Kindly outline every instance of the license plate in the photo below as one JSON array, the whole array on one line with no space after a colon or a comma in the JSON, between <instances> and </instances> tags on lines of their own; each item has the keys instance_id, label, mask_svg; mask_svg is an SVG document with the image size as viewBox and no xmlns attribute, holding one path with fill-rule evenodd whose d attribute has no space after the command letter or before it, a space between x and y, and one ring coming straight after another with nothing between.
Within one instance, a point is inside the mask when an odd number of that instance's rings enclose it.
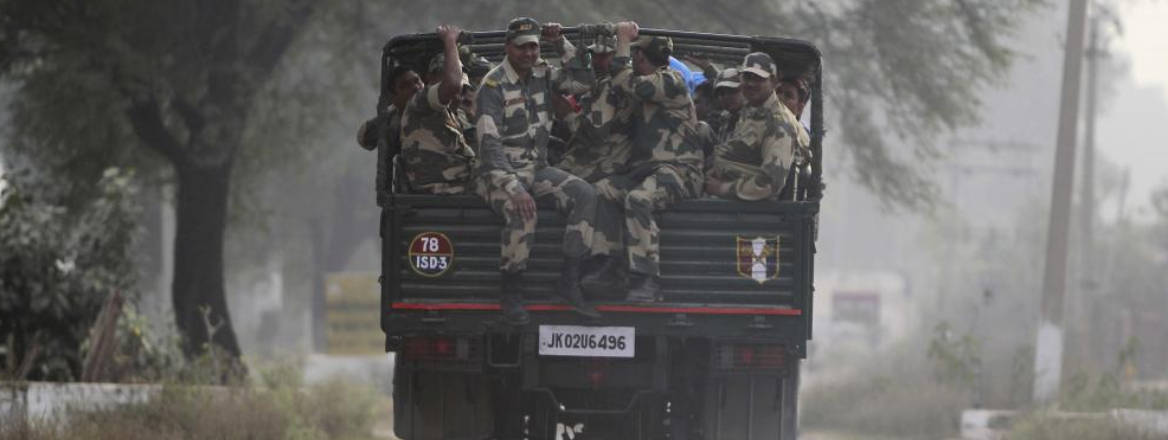
<instances>
[{"instance_id":1,"label":"license plate","mask_svg":"<svg viewBox=\"0 0 1168 440\"><path fill-rule=\"evenodd\" d=\"M635 354L635 327L597 327L540 325L539 330L539 354L547 356L611 357L620 358L632 358Z\"/></svg>"}]
</instances>

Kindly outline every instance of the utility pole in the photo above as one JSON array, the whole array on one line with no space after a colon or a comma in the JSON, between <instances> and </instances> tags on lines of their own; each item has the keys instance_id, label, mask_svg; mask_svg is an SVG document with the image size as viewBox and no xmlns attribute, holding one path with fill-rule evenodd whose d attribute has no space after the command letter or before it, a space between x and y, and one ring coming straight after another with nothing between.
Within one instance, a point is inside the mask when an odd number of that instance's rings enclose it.
<instances>
[{"instance_id":1,"label":"utility pole","mask_svg":"<svg viewBox=\"0 0 1168 440\"><path fill-rule=\"evenodd\" d=\"M1095 216L1095 152L1097 108L1097 72L1100 59L1104 54L1100 45L1101 19L1099 14L1095 12L1090 19L1089 42L1086 54L1087 60L1085 134L1083 154L1083 173L1080 190L1080 241L1080 273L1078 278L1081 282L1081 292L1086 293L1092 291L1095 280L1093 261L1094 250L1093 231Z\"/></svg>"},{"instance_id":2,"label":"utility pole","mask_svg":"<svg viewBox=\"0 0 1168 440\"><path fill-rule=\"evenodd\" d=\"M1063 320L1067 270L1067 256L1071 194L1073 185L1078 113L1086 21L1087 0L1071 0L1069 6L1062 79L1059 119L1056 146L1053 181L1041 306L1041 316L1037 331L1035 361L1034 401L1049 402L1057 396L1061 378L1063 347Z\"/></svg>"}]
</instances>

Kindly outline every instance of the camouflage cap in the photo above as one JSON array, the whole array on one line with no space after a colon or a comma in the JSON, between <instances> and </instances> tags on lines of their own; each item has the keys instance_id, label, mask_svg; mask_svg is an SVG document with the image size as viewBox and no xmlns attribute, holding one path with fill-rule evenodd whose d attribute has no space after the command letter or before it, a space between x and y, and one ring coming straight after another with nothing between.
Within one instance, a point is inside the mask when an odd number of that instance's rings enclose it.
<instances>
[{"instance_id":1,"label":"camouflage cap","mask_svg":"<svg viewBox=\"0 0 1168 440\"><path fill-rule=\"evenodd\" d=\"M615 37L611 35L601 35L597 35L593 43L586 48L593 53L610 53L615 51L616 43Z\"/></svg>"},{"instance_id":2,"label":"camouflage cap","mask_svg":"<svg viewBox=\"0 0 1168 440\"><path fill-rule=\"evenodd\" d=\"M739 70L736 68L728 68L719 72L714 87L715 89L722 88L732 88L737 89L740 85Z\"/></svg>"},{"instance_id":3,"label":"camouflage cap","mask_svg":"<svg viewBox=\"0 0 1168 440\"><path fill-rule=\"evenodd\" d=\"M521 45L533 42L538 43L542 29L541 25L537 20L527 17L519 17L510 21L508 25L506 34L505 41L517 45Z\"/></svg>"},{"instance_id":4,"label":"camouflage cap","mask_svg":"<svg viewBox=\"0 0 1168 440\"><path fill-rule=\"evenodd\" d=\"M642 36L632 43L631 47L637 47L646 52L658 55L662 58L672 55L673 49L673 42L671 38L663 36Z\"/></svg>"},{"instance_id":5,"label":"camouflage cap","mask_svg":"<svg viewBox=\"0 0 1168 440\"><path fill-rule=\"evenodd\" d=\"M773 60L768 54L761 52L754 52L746 55L741 70L744 73L752 73L764 78L769 78L778 75L776 66Z\"/></svg>"}]
</instances>

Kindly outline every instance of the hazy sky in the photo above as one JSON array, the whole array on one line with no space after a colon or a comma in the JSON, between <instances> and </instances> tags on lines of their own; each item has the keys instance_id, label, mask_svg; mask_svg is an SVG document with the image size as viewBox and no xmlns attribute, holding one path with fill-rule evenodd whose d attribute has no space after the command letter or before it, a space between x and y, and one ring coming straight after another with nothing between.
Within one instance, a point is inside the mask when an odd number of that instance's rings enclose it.
<instances>
[{"instance_id":1,"label":"hazy sky","mask_svg":"<svg viewBox=\"0 0 1168 440\"><path fill-rule=\"evenodd\" d=\"M1112 40L1111 49L1115 52L1126 54L1129 60L1131 79L1121 83L1099 122L1098 135L1099 150L1108 160L1131 170L1131 186L1127 201L1130 213L1140 217L1146 216L1150 192L1157 184L1168 183L1168 1L1137 1L1123 3L1119 10L1124 27L1123 33ZM1104 212L1105 216L1112 217L1112 213Z\"/></svg>"}]
</instances>

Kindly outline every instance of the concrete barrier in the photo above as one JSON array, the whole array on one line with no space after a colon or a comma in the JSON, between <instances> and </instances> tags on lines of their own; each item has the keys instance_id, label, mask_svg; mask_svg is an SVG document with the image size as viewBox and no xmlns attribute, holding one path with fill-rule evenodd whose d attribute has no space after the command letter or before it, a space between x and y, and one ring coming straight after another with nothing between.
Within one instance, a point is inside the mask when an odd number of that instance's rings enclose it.
<instances>
[{"instance_id":1,"label":"concrete barrier","mask_svg":"<svg viewBox=\"0 0 1168 440\"><path fill-rule=\"evenodd\" d=\"M90 411L110 408L119 405L147 402L161 391L161 385L143 384L70 383L25 382L0 383L0 418L23 418L29 421L44 420L55 420L67 417L71 411Z\"/></svg>"},{"instance_id":2,"label":"concrete barrier","mask_svg":"<svg viewBox=\"0 0 1168 440\"><path fill-rule=\"evenodd\" d=\"M1132 427L1144 433L1157 436L1168 436L1168 411L1161 411L1130 409L1114 409L1101 412L1072 412L1052 411L1047 414L1051 417L1070 420L1081 419L1110 419L1120 424ZM979 409L962 411L960 431L962 440L1005 440L1015 421L1025 413L1009 410L988 410Z\"/></svg>"}]
</instances>

